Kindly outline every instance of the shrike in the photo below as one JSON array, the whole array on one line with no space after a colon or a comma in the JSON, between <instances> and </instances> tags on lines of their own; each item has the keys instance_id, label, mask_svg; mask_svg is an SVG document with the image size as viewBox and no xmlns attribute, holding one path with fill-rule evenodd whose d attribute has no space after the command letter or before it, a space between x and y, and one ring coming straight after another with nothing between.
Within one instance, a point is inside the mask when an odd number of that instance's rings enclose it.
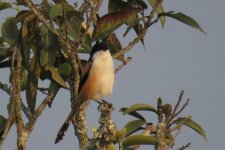
<instances>
[{"instance_id":1,"label":"shrike","mask_svg":"<svg viewBox=\"0 0 225 150\"><path fill-rule=\"evenodd\" d=\"M61 140L62 140L70 124L73 120L79 108L83 103L83 102L91 100L101 100L112 93L114 81L114 68L113 59L107 46L106 43L102 42L100 43L96 43L93 47L88 61L85 67L84 68L84 72L81 78L81 79L78 92L78 98L76 103L75 101L75 109L71 111L64 123L60 129L55 140L55 143L57 143Z\"/></svg>"}]
</instances>

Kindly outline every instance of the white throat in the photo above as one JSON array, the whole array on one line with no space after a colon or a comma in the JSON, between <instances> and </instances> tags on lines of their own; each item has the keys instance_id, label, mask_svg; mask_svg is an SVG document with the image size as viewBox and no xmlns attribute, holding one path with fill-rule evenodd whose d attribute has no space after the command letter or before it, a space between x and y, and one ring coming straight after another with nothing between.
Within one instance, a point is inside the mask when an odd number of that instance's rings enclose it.
<instances>
[{"instance_id":1,"label":"white throat","mask_svg":"<svg viewBox=\"0 0 225 150\"><path fill-rule=\"evenodd\" d=\"M109 51L110 50L105 50L107 51L100 51L94 54L93 57L92 69L91 70L92 73L97 75L99 80L98 84L96 87L98 88L96 94L93 98L94 99L102 99L106 96L110 95L112 93L114 81L114 69L113 60L111 55Z\"/></svg>"}]
</instances>

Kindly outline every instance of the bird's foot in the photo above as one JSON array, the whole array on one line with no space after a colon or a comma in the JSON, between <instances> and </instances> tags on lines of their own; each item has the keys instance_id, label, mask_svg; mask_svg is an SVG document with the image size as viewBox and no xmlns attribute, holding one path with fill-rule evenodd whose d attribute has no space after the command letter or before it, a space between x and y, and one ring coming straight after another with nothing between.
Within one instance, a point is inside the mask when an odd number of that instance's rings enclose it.
<instances>
[{"instance_id":1,"label":"bird's foot","mask_svg":"<svg viewBox=\"0 0 225 150\"><path fill-rule=\"evenodd\" d=\"M114 108L112 104L113 103L110 103L102 99L103 100L97 101L99 104L98 109L99 113L101 110L109 109L107 110L111 109L114 110Z\"/></svg>"}]
</instances>

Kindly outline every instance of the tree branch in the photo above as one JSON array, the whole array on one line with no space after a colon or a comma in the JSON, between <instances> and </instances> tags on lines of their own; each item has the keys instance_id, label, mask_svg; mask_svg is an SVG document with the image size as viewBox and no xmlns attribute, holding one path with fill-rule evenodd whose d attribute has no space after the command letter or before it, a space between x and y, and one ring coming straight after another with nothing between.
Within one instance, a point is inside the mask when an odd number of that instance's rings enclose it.
<instances>
[{"instance_id":1,"label":"tree branch","mask_svg":"<svg viewBox=\"0 0 225 150\"><path fill-rule=\"evenodd\" d=\"M1 89L9 95L13 94L12 93L11 89L9 88L7 84L4 84L0 82L0 89Z\"/></svg>"},{"instance_id":2,"label":"tree branch","mask_svg":"<svg viewBox=\"0 0 225 150\"><path fill-rule=\"evenodd\" d=\"M21 113L21 102L20 87L21 89L20 82L21 82L20 80L22 65L22 58L20 52L17 48L15 48L13 49L12 62L11 70L12 76L12 96L11 94L12 99L15 103L15 113L17 129L17 146L18 150L25 150L26 148L26 139L27 135L24 131L24 125ZM14 66L14 65L16 61L16 66Z\"/></svg>"},{"instance_id":3,"label":"tree branch","mask_svg":"<svg viewBox=\"0 0 225 150\"><path fill-rule=\"evenodd\" d=\"M21 107L24 113L28 119L30 119L32 115L30 111L21 100ZM8 86L7 84L4 84L0 82L0 89L2 89L4 91L10 96L12 95L12 91L11 90Z\"/></svg>"},{"instance_id":4,"label":"tree branch","mask_svg":"<svg viewBox=\"0 0 225 150\"><path fill-rule=\"evenodd\" d=\"M190 142L188 143L187 144L182 146L183 147L181 147L176 150L183 150L191 146L191 143Z\"/></svg>"},{"instance_id":5,"label":"tree branch","mask_svg":"<svg viewBox=\"0 0 225 150\"><path fill-rule=\"evenodd\" d=\"M119 71L133 59L130 57L128 57L126 61L123 63L122 63L114 70L115 74Z\"/></svg>"},{"instance_id":6,"label":"tree branch","mask_svg":"<svg viewBox=\"0 0 225 150\"><path fill-rule=\"evenodd\" d=\"M99 120L99 125L100 123L99 129L97 129L93 130L94 137L91 139L90 144L88 147L89 150L94 150L92 149L100 150L107 149L110 144L113 144L113 146L116 139L116 127L115 123L110 119L112 119L111 116L113 109L112 104L106 103L107 102L102 102L99 107L98 107L101 113Z\"/></svg>"},{"instance_id":7,"label":"tree branch","mask_svg":"<svg viewBox=\"0 0 225 150\"><path fill-rule=\"evenodd\" d=\"M30 120L25 126L25 128L29 135L31 133L37 120L45 108L49 103L50 101L51 103L51 100L55 95L51 93L49 94L48 94L42 102L37 108L30 119Z\"/></svg>"},{"instance_id":8,"label":"tree branch","mask_svg":"<svg viewBox=\"0 0 225 150\"><path fill-rule=\"evenodd\" d=\"M24 0L24 1L28 7L32 12L45 26L53 33L58 36L60 36L60 32L59 34L58 30L54 29L51 24L47 21L42 13L40 13L40 12L36 7L31 0Z\"/></svg>"}]
</instances>

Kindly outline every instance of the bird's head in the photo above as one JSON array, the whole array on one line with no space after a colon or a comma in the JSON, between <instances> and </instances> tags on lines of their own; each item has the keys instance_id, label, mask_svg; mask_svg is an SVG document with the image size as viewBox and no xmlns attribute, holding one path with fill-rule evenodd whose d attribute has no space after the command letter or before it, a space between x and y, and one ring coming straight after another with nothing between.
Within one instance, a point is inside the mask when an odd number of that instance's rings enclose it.
<instances>
[{"instance_id":1,"label":"bird's head","mask_svg":"<svg viewBox=\"0 0 225 150\"><path fill-rule=\"evenodd\" d=\"M91 52L90 55L90 59L97 53L101 51L105 51L109 50L108 45L107 47L107 43L103 42L97 42L93 47Z\"/></svg>"}]
</instances>

